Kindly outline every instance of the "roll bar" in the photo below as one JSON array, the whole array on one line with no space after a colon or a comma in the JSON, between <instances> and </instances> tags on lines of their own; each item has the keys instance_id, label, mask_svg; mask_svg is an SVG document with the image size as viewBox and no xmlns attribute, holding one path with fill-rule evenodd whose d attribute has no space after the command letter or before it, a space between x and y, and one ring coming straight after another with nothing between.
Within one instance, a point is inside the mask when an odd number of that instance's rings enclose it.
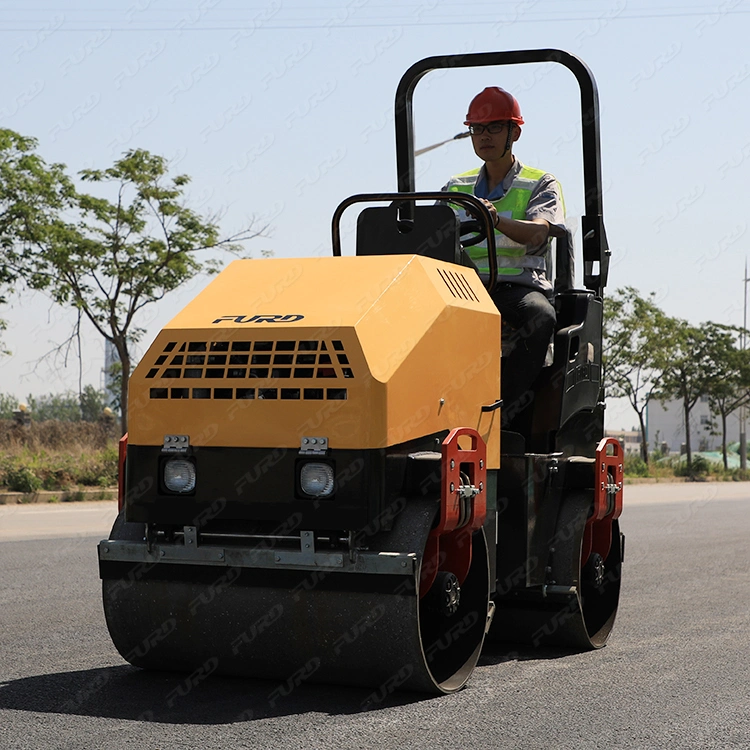
<instances>
[{"instance_id":1,"label":"roll bar","mask_svg":"<svg viewBox=\"0 0 750 750\"><path fill-rule=\"evenodd\" d=\"M369 194L360 194L351 196L340 203L335 210L332 219L332 248L334 256L341 256L340 221L342 214L348 207L356 203L369 202L394 202L398 203L406 215L412 214L411 209L417 200L444 201L458 204L467 209L473 209L473 213L483 222L487 239L489 267L489 278L485 286L491 295L496 283L497 273L497 261L494 229L491 216L486 206L475 196L462 193L433 191L421 192L409 192Z\"/></svg>"},{"instance_id":2,"label":"roll bar","mask_svg":"<svg viewBox=\"0 0 750 750\"><path fill-rule=\"evenodd\" d=\"M575 75L580 89L585 207L582 220L584 272L584 285L600 297L607 282L610 256L603 219L598 93L594 77L587 65L575 55L556 49L531 50L481 53L428 57L412 65L402 77L397 89L395 103L396 154L398 187L399 193L413 193L415 187L413 112L412 103L414 89L421 78L430 71L443 68L461 68L551 62L565 66ZM410 208L407 204L405 208L407 218Z\"/></svg>"}]
</instances>

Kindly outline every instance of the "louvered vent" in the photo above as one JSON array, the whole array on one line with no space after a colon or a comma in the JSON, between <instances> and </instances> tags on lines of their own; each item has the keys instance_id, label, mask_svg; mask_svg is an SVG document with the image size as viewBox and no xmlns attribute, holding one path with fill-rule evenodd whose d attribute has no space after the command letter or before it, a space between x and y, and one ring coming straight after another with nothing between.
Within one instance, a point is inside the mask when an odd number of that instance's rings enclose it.
<instances>
[{"instance_id":1,"label":"louvered vent","mask_svg":"<svg viewBox=\"0 0 750 750\"><path fill-rule=\"evenodd\" d=\"M444 269L437 269L439 274L454 297L470 301L480 302L469 281L463 273Z\"/></svg>"},{"instance_id":2,"label":"louvered vent","mask_svg":"<svg viewBox=\"0 0 750 750\"><path fill-rule=\"evenodd\" d=\"M236 399L327 400L346 400L347 389L339 387L298 387L277 387L276 380L331 380L354 377L341 341L334 340L330 342L314 340L258 341L211 341L169 342L146 375L146 379L171 380L169 387L154 387L149 390L151 399ZM211 387L205 383L190 385L189 380L213 381L222 380L232 382L220 387ZM268 387L255 385L249 388L250 381L269 380Z\"/></svg>"}]
</instances>

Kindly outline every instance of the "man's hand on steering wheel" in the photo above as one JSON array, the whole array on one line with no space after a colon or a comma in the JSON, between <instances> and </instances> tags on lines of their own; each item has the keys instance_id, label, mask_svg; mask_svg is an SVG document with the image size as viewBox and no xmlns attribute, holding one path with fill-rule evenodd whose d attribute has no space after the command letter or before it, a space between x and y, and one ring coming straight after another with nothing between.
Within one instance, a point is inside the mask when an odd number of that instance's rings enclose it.
<instances>
[{"instance_id":1,"label":"man's hand on steering wheel","mask_svg":"<svg viewBox=\"0 0 750 750\"><path fill-rule=\"evenodd\" d=\"M498 215L497 210L494 204L490 201L486 199L480 199L482 203L486 206L491 217L493 227L497 226Z\"/></svg>"},{"instance_id":2,"label":"man's hand on steering wheel","mask_svg":"<svg viewBox=\"0 0 750 750\"><path fill-rule=\"evenodd\" d=\"M461 240L461 246L465 248L476 245L487 239L485 225L484 221L479 220L477 214L467 207L466 212L474 218L469 220L461 221L459 233L461 237L473 232L476 235L466 240ZM489 200L483 199L478 199L486 206L491 218L493 226L496 226L498 217L496 208Z\"/></svg>"}]
</instances>

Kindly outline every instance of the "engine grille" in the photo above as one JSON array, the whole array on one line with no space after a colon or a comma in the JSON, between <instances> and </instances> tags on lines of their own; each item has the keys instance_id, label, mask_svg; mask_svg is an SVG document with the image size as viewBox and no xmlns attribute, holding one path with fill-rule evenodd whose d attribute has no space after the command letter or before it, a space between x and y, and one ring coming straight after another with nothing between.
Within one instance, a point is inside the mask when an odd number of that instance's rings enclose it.
<instances>
[{"instance_id":1,"label":"engine grille","mask_svg":"<svg viewBox=\"0 0 750 750\"><path fill-rule=\"evenodd\" d=\"M170 384L155 384L150 390L150 399L214 399L347 400L347 389L340 387L304 387L290 382L288 387L278 387L277 380L332 380L353 378L354 374L341 341L305 340L237 340L233 341L170 341L156 358L145 377L151 380L169 380ZM176 380L181 381L232 380L225 386L209 387L205 382L176 384ZM255 383L259 378L270 382L262 386Z\"/></svg>"}]
</instances>

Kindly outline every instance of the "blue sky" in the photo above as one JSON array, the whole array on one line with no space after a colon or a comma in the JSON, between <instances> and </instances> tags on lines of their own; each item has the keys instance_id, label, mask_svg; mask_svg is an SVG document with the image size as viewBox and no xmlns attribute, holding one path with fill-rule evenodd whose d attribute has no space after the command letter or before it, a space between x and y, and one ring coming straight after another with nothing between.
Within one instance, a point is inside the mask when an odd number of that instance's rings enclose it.
<instances>
[{"instance_id":1,"label":"blue sky","mask_svg":"<svg viewBox=\"0 0 750 750\"><path fill-rule=\"evenodd\" d=\"M0 6L0 59L3 68L0 124L39 139L39 152L49 161L63 161L72 173L87 167L108 167L125 149L141 147L170 158L175 171L191 175L188 204L205 213L217 214L227 235L253 221L270 224L269 237L250 241L246 251L257 258L266 249L280 257L329 254L331 213L350 193L395 190L393 96L401 74L414 62L429 55L545 47L562 48L583 58L596 75L601 105L605 219L613 255L609 289L629 285L655 294L665 312L698 323L708 320L740 325L743 317L743 269L748 249L746 172L749 162L750 2L541 0L461 3L430 0L221 1L184 3L135 0L131 3L40 0L34 3L6 2ZM553 172L563 184L569 217L580 215L582 200L577 86L571 74L559 65L437 72L422 80L415 94L416 148L460 133L469 99L486 85L501 85L518 96L526 122L515 152L525 163ZM3 338L14 354L0 360L0 391L23 396L77 387L78 369L75 359L36 361L69 334L73 318L40 295L22 292L0 312L10 325ZM418 189L439 189L448 177L478 164L468 141L458 141L417 158ZM143 346L207 281L197 279L145 313L139 322L147 331ZM90 329L83 337L84 383L100 384L104 344ZM629 427L635 421L626 408L613 405L608 414L609 427ZM354 211L345 216L345 230L352 227Z\"/></svg>"}]
</instances>

